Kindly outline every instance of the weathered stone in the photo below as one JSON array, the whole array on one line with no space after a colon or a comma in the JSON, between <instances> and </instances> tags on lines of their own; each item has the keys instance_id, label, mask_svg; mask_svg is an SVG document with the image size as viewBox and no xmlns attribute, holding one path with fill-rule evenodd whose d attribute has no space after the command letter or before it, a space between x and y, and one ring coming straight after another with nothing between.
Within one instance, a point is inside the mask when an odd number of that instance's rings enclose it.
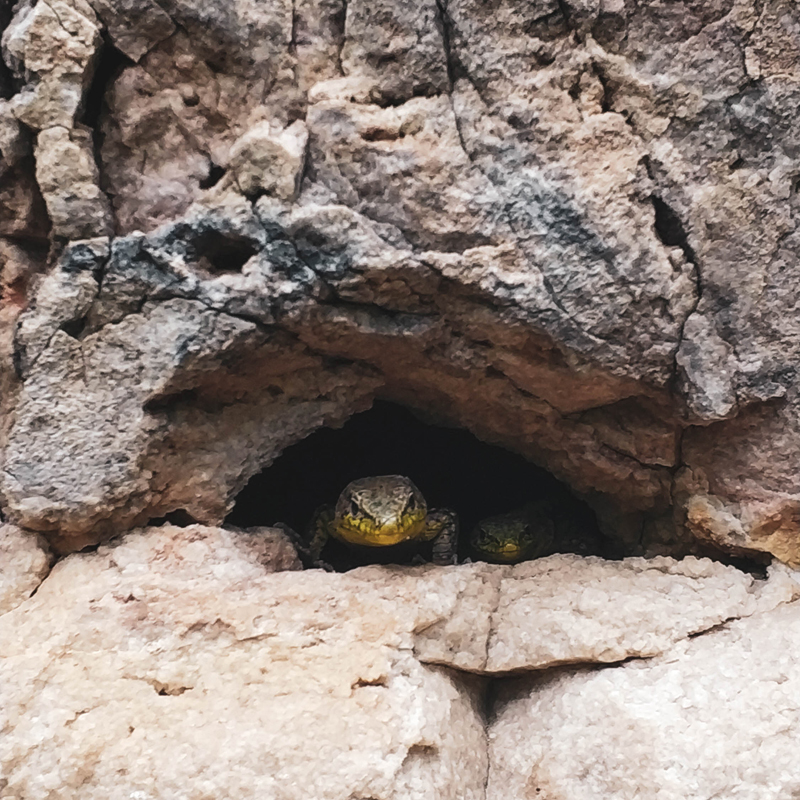
<instances>
[{"instance_id":1,"label":"weathered stone","mask_svg":"<svg viewBox=\"0 0 800 800\"><path fill-rule=\"evenodd\" d=\"M370 570L362 578L313 572L271 573L270 546L257 555L254 537L197 526L180 529L167 526L131 535L93 555L74 555L59 563L33 599L0 620L0 691L6 734L0 740L0 762L6 793L34 797L43 793L80 791L82 798L129 798L133 793L166 798L195 785L201 772L203 790L215 795L272 793L285 798L408 797L480 800L487 771L483 726L476 691L457 675L418 663L411 652L413 608L407 602L398 615L393 575L374 586Z\"/></svg>"},{"instance_id":2,"label":"weathered stone","mask_svg":"<svg viewBox=\"0 0 800 800\"><path fill-rule=\"evenodd\" d=\"M791 603L676 645L669 653L647 662L632 662L615 669L562 671L521 684L502 698L500 712L489 733L491 765L486 797L490 800L539 796L560 800L587 800L600 797L682 800L687 797L733 797L756 800L790 797L800 783L800 769L797 764L800 621L797 604Z\"/></svg>"},{"instance_id":3,"label":"weathered stone","mask_svg":"<svg viewBox=\"0 0 800 800\"><path fill-rule=\"evenodd\" d=\"M175 25L167 13L153 0L88 0L105 26L112 41L117 48L136 63L150 50L175 32Z\"/></svg>"},{"instance_id":4,"label":"weathered stone","mask_svg":"<svg viewBox=\"0 0 800 800\"><path fill-rule=\"evenodd\" d=\"M36 167L36 177L45 202L52 226L52 235L68 239L83 239L108 235L111 227L108 200L99 187L99 174L95 163L91 131L79 128L54 127L41 131L38 135L35 149Z\"/></svg>"},{"instance_id":5,"label":"weathered stone","mask_svg":"<svg viewBox=\"0 0 800 800\"><path fill-rule=\"evenodd\" d=\"M193 525L183 528L166 525L130 533L94 553L74 554L60 561L33 597L0 619L0 697L7 735L0 739L0 764L7 792L28 796L80 787L82 797L128 797L136 791L162 798L195 783L202 769L204 790L213 793L270 791L282 797L346 798L356 790L364 797L483 799L488 764L479 683L453 667L478 673L535 668L584 659L598 663L646 652L688 653L712 637L686 638L750 613L756 630L782 604L792 614L800 588L788 571L777 570L764 582L706 560L605 562L561 556L515 567L475 564L450 567L366 567L344 574L297 570L297 557L283 532L274 529L228 530ZM541 721L564 724L557 705L532 726L516 706L549 696L547 686L537 695L504 707L494 728L492 787L503 785L510 756L504 746L525 719L519 754L523 759L545 730ZM740 651L749 644L744 635L739 645L713 655L750 679ZM784 626L780 646L794 648L799 634ZM628 666L595 674L626 677ZM613 719L630 712L622 705ZM579 747L593 747L590 736Z\"/></svg>"},{"instance_id":6,"label":"weathered stone","mask_svg":"<svg viewBox=\"0 0 800 800\"><path fill-rule=\"evenodd\" d=\"M295 247L298 280L279 267L270 280L217 275L198 284L182 276L168 287L125 268L126 281L155 287L154 304L179 296L233 315L249 313L330 359L358 359L374 381L358 390L362 408L372 390L523 453L565 479L600 512L605 530L617 530L629 550L682 552L692 549L689 534L737 553L766 551L798 564L800 420L796 365L800 350L794 289L798 259L798 54L796 9L785 0L724 0L670 5L503 0L490 6L471 0L405 3L316 0L214 4L172 0L155 5L76 0L21 3L3 37L5 57L15 74L7 106L39 134L36 171L59 239L109 234L111 225L100 186L112 195L118 234L152 230L167 222L193 240L200 207L234 206L238 188L257 203L265 232L254 239L258 252ZM0 140L9 151L0 199L0 234L40 237L48 232L34 211L33 173L17 129L2 127ZM98 14L113 41L139 64L121 64L102 99L97 171L84 129L76 127L100 41ZM727 511L730 530L707 534L696 512L705 501ZM672 481L678 466L707 477L696 493ZM221 509L230 488L227 479L197 506ZM301 140L275 142L303 126L309 135L305 166ZM80 525L65 504L59 514L68 538ZM189 271L208 272L208 258L186 254ZM96 322L114 300L104 296L88 312ZM267 299L281 280L293 289L276 302ZM337 420L355 410L341 405Z\"/></svg>"},{"instance_id":7,"label":"weathered stone","mask_svg":"<svg viewBox=\"0 0 800 800\"><path fill-rule=\"evenodd\" d=\"M15 114L24 123L35 130L61 126L70 129L75 122L93 71L95 54L100 44L100 27L91 6L84 0L42 0L33 4L23 4L5 32L2 40L3 50L18 74L31 81L11 102Z\"/></svg>"},{"instance_id":8,"label":"weathered stone","mask_svg":"<svg viewBox=\"0 0 800 800\"><path fill-rule=\"evenodd\" d=\"M182 508L196 519L221 521L244 482L285 447L321 425L335 423L363 404L377 382L365 369L340 363L323 370L324 361L282 333L213 309L197 299L179 298L165 302L145 302L131 290L148 291L147 285L128 280L122 273L109 277L108 290L126 307L119 317L110 310L92 316L104 254L102 242L73 244L63 255L58 269L42 284L43 305L20 323L20 363L26 371L4 465L3 493L11 516L28 521L34 530L51 531L56 548L71 550L99 540L121 524L130 525ZM256 261L241 291L240 302L250 302L252 281L266 286L265 294L252 299L265 311L284 294L288 299L297 287L270 274L268 260ZM110 259L123 268L151 263L141 240L116 241ZM44 418L69 420L71 433L65 440L58 425L45 424ZM182 269L190 296L198 276ZM208 253L215 243L213 230L204 233ZM115 281L128 295L115 293ZM183 460L191 451L192 468Z\"/></svg>"},{"instance_id":9,"label":"weathered stone","mask_svg":"<svg viewBox=\"0 0 800 800\"><path fill-rule=\"evenodd\" d=\"M10 166L14 166L31 153L29 138L26 131L17 118L13 115L11 105L6 100L0 100L0 157Z\"/></svg>"},{"instance_id":10,"label":"weathered stone","mask_svg":"<svg viewBox=\"0 0 800 800\"><path fill-rule=\"evenodd\" d=\"M91 308L56 308L45 301L21 321L20 363L37 363L26 378L7 458L18 466L3 484L10 517L34 530L59 530L59 548L84 545L90 528L107 518L91 535L95 541L107 531L182 507L202 522L219 523L244 482L287 446L326 421L342 420L368 405L378 386L384 395L434 413L541 461L582 492L603 491L628 509L667 508L670 473L662 466L601 446L592 427L569 416L585 408L631 396L637 384L597 370L574 376L545 340L511 320L499 323L481 307L479 281L475 302L448 291L440 273L406 247L389 245L385 232L349 208L309 205L288 216L269 197L260 199L256 217L249 204L236 197L212 211L200 208L184 222L151 235L116 239ZM205 335L202 378L183 361L191 323L198 313L205 321L199 327L242 328L239 343ZM43 426L40 411L51 401L61 405L69 398L78 407L66 448L59 415ZM504 265L493 260L485 267L486 251L465 254L463 269L492 273ZM130 399L130 409L120 421L101 422L111 396ZM86 326L76 341L60 333L46 339L43 334L85 318ZM128 441L150 454L143 473L140 456L120 458ZM93 365L114 377L112 384L80 378ZM33 452L46 453L47 469L22 466ZM282 428L268 449L253 430L270 431L275 424ZM70 283L68 255L51 280ZM27 332L40 331L49 348L41 355ZM97 473L94 481L79 477L74 464ZM553 371L566 381L558 389L547 388ZM327 301L333 286L343 302L341 308ZM531 396L536 390L564 410ZM108 478L108 459L117 465L114 480ZM87 301L95 277L84 277ZM301 408L326 410L305 418ZM342 359L359 363L357 367L342 366ZM484 391L469 389L477 378ZM500 375L485 375L491 364Z\"/></svg>"},{"instance_id":11,"label":"weathered stone","mask_svg":"<svg viewBox=\"0 0 800 800\"><path fill-rule=\"evenodd\" d=\"M0 99L0 235L30 238L45 238L49 228L45 207L32 172L32 148L29 134L13 114L10 103Z\"/></svg>"},{"instance_id":12,"label":"weathered stone","mask_svg":"<svg viewBox=\"0 0 800 800\"><path fill-rule=\"evenodd\" d=\"M341 53L341 65L345 75L363 79L368 101L380 104L397 104L418 96L438 95L446 92L449 83L444 45L438 8L435 0L415 0L409 3L399 4L389 0L349 0L346 6L345 36Z\"/></svg>"},{"instance_id":13,"label":"weathered stone","mask_svg":"<svg viewBox=\"0 0 800 800\"><path fill-rule=\"evenodd\" d=\"M102 264L108 256L108 239L101 238L74 243L68 246L61 258L60 268L45 276L39 285L36 297L37 307L45 313L23 317L16 333L20 356L19 366L24 375L30 371L57 331L71 328L74 333L78 333L83 320L87 314L98 291L98 281Z\"/></svg>"},{"instance_id":14,"label":"weathered stone","mask_svg":"<svg viewBox=\"0 0 800 800\"><path fill-rule=\"evenodd\" d=\"M49 571L51 560L46 546L39 536L21 530L11 525L0 524L0 615L4 614L24 602L41 583Z\"/></svg>"},{"instance_id":15,"label":"weathered stone","mask_svg":"<svg viewBox=\"0 0 800 800\"><path fill-rule=\"evenodd\" d=\"M679 641L732 619L763 612L800 596L800 586L784 572L777 572L769 582L755 581L751 576L705 559L629 559L619 562L565 555L549 557L505 568L474 565L466 587L459 590L459 597L445 619L429 624L416 634L415 652L421 660L489 674L548 668L571 663L607 663L662 654ZM432 585L430 594L442 603L446 593Z\"/></svg>"},{"instance_id":16,"label":"weathered stone","mask_svg":"<svg viewBox=\"0 0 800 800\"><path fill-rule=\"evenodd\" d=\"M305 161L305 153L308 136L304 124L298 121L284 131L276 132L271 130L269 123L265 122L252 128L231 147L229 165L239 191L246 196L268 194L284 201L292 201L297 195Z\"/></svg>"},{"instance_id":17,"label":"weathered stone","mask_svg":"<svg viewBox=\"0 0 800 800\"><path fill-rule=\"evenodd\" d=\"M13 408L19 383L15 361L15 331L18 318L27 305L29 285L44 268L45 254L41 248L33 247L24 247L7 239L0 238L0 454L2 452L12 417Z\"/></svg>"}]
</instances>

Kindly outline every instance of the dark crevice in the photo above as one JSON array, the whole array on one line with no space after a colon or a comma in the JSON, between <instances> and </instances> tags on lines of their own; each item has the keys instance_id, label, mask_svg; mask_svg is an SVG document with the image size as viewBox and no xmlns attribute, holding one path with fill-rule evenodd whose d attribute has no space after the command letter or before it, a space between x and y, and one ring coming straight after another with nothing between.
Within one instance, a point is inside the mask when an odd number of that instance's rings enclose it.
<instances>
[{"instance_id":1,"label":"dark crevice","mask_svg":"<svg viewBox=\"0 0 800 800\"><path fill-rule=\"evenodd\" d=\"M199 189L205 190L213 187L223 178L227 170L210 160L209 170L207 176L199 181Z\"/></svg>"},{"instance_id":2,"label":"dark crevice","mask_svg":"<svg viewBox=\"0 0 800 800\"><path fill-rule=\"evenodd\" d=\"M125 68L135 63L113 45L107 32L103 31L101 47L97 56L92 80L83 100L83 108L79 120L91 130L94 159L99 178L99 188L106 193L108 200L108 207L112 220L111 224L115 227L114 205L108 191L110 187L103 168L102 149L105 136L102 129L101 118L107 110L106 96L114 82Z\"/></svg>"},{"instance_id":3,"label":"dark crevice","mask_svg":"<svg viewBox=\"0 0 800 800\"><path fill-rule=\"evenodd\" d=\"M666 247L677 247L681 249L687 261L696 268L697 260L694 252L689 243L682 221L679 216L669 205L656 195L650 196L655 212L654 228L659 239Z\"/></svg>"},{"instance_id":4,"label":"dark crevice","mask_svg":"<svg viewBox=\"0 0 800 800\"><path fill-rule=\"evenodd\" d=\"M613 104L613 89L610 81L604 70L595 62L593 65L593 71L601 85L603 90L603 95L601 101L601 110L606 113L615 111ZM626 120L630 125L630 121L625 114L621 114Z\"/></svg>"},{"instance_id":5,"label":"dark crevice","mask_svg":"<svg viewBox=\"0 0 800 800\"><path fill-rule=\"evenodd\" d=\"M100 117L106 108L105 98L110 87L126 67L135 65L133 61L114 46L106 33L104 33L102 43L97 57L92 80L84 98L82 111L79 121L94 131L95 144L98 149L102 143L99 128Z\"/></svg>"},{"instance_id":6,"label":"dark crevice","mask_svg":"<svg viewBox=\"0 0 800 800\"><path fill-rule=\"evenodd\" d=\"M260 251L253 241L234 234L228 234L212 229L206 229L187 243L188 255L193 258L198 268L212 274L233 273L240 272L246 263Z\"/></svg>"},{"instance_id":7,"label":"dark crevice","mask_svg":"<svg viewBox=\"0 0 800 800\"><path fill-rule=\"evenodd\" d=\"M19 87L12 72L8 67L0 55L0 100L10 99ZM0 35L5 31L11 20L14 3L10 0L0 0Z\"/></svg>"},{"instance_id":8,"label":"dark crevice","mask_svg":"<svg viewBox=\"0 0 800 800\"><path fill-rule=\"evenodd\" d=\"M147 527L159 527L165 525L170 525L178 527L186 527L199 523L196 519L184 509L178 509L168 513L163 516L149 519L146 524Z\"/></svg>"},{"instance_id":9,"label":"dark crevice","mask_svg":"<svg viewBox=\"0 0 800 800\"><path fill-rule=\"evenodd\" d=\"M156 692L160 696L179 696L193 688L194 687L180 686L172 686L164 685L157 681L147 681L150 682Z\"/></svg>"},{"instance_id":10,"label":"dark crevice","mask_svg":"<svg viewBox=\"0 0 800 800\"><path fill-rule=\"evenodd\" d=\"M564 0L556 0L557 5L561 16L562 16L567 29L567 31L575 33L578 41L582 43L581 37L577 37L577 30L573 22L572 15L568 5Z\"/></svg>"},{"instance_id":11,"label":"dark crevice","mask_svg":"<svg viewBox=\"0 0 800 800\"><path fill-rule=\"evenodd\" d=\"M296 5L296 0L292 0L291 19L291 29L288 50L290 54L296 57L297 53L298 15Z\"/></svg>"},{"instance_id":12,"label":"dark crevice","mask_svg":"<svg viewBox=\"0 0 800 800\"><path fill-rule=\"evenodd\" d=\"M332 21L337 33L339 41L338 42L336 60L339 73L344 77L345 74L342 62L342 54L346 39L346 26L348 6L348 0L341 0L340 11L335 14Z\"/></svg>"},{"instance_id":13,"label":"dark crevice","mask_svg":"<svg viewBox=\"0 0 800 800\"><path fill-rule=\"evenodd\" d=\"M84 331L87 323L87 317L85 316L75 320L71 320L60 325L59 329L75 340L80 339L81 335Z\"/></svg>"},{"instance_id":14,"label":"dark crevice","mask_svg":"<svg viewBox=\"0 0 800 800\"><path fill-rule=\"evenodd\" d=\"M454 23L448 12L446 0L436 0L436 7L437 11L436 20L437 27L439 28L445 55L447 73L450 93L458 80L467 77L467 71L454 52L452 45Z\"/></svg>"},{"instance_id":15,"label":"dark crevice","mask_svg":"<svg viewBox=\"0 0 800 800\"><path fill-rule=\"evenodd\" d=\"M226 523L241 528L267 526L280 522L305 535L315 510L324 505L334 504L343 488L354 479L378 475L405 475L418 486L430 509L451 508L459 517L461 529L460 558L473 557L467 537L479 520L521 508L527 503L553 501L552 521L561 536L551 545L556 552L580 552L609 556L615 546L601 535L593 512L549 472L500 447L484 443L464 429L444 427L422 421L406 408L387 402L376 402L372 410L354 415L341 429L322 428L286 450L272 465L254 477L240 493ZM338 542L331 542L323 558L339 570L367 563L408 563L417 554L429 561L430 544L403 548L369 548L370 552L351 552Z\"/></svg>"}]
</instances>

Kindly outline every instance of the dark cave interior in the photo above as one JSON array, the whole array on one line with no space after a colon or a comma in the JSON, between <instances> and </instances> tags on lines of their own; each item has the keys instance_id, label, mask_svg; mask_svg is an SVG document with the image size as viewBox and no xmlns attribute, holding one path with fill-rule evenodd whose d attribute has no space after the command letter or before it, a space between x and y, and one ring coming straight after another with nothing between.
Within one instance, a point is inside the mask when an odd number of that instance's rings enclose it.
<instances>
[{"instance_id":1,"label":"dark cave interior","mask_svg":"<svg viewBox=\"0 0 800 800\"><path fill-rule=\"evenodd\" d=\"M354 415L340 429L322 428L286 450L272 465L253 477L239 495L225 523L242 528L284 523L303 536L314 512L321 505L334 504L341 490L353 479L375 475L399 474L409 477L422 492L430 509L449 508L457 512L460 523L459 561L471 555L466 544L467 534L479 520L545 499L568 509L586 535L580 552L612 557L614 547L601 536L594 513L553 475L516 454L481 441L466 430L425 423L404 407L378 400L370 410ZM366 563L398 561L386 548L370 548L369 560L336 551L340 544L334 541L326 548L325 559L339 570Z\"/></svg>"}]
</instances>

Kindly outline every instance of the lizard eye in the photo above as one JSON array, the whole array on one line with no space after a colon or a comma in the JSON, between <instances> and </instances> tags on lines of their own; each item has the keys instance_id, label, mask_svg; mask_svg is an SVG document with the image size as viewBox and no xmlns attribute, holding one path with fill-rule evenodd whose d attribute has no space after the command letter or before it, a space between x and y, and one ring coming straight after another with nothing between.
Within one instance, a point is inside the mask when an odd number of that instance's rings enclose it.
<instances>
[{"instance_id":1,"label":"lizard eye","mask_svg":"<svg viewBox=\"0 0 800 800\"><path fill-rule=\"evenodd\" d=\"M349 512L351 516L356 517L359 515L360 509L356 502L351 500L350 503Z\"/></svg>"}]
</instances>

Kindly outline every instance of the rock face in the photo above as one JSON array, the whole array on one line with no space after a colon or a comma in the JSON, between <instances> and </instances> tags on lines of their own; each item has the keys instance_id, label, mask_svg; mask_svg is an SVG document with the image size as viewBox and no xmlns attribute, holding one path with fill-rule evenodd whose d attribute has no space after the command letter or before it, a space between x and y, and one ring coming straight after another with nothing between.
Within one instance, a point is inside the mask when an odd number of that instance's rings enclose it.
<instances>
[{"instance_id":1,"label":"rock face","mask_svg":"<svg viewBox=\"0 0 800 800\"><path fill-rule=\"evenodd\" d=\"M601 797L671 799L698 797L784 798L796 793L800 778L796 757L800 713L797 697L800 675L795 667L800 619L795 605L780 607L759 618L733 621L724 629L677 646L668 654L646 662L633 662L612 670L586 670L558 675L517 686L504 701L490 732L490 772L486 799L542 797L577 800Z\"/></svg>"},{"instance_id":2,"label":"rock face","mask_svg":"<svg viewBox=\"0 0 800 800\"><path fill-rule=\"evenodd\" d=\"M49 571L51 560L49 552L39 537L23 531L10 525L0 525L0 616L24 602L38 587Z\"/></svg>"},{"instance_id":3,"label":"rock face","mask_svg":"<svg viewBox=\"0 0 800 800\"><path fill-rule=\"evenodd\" d=\"M376 393L520 452L549 469L595 506L605 530L641 552L688 552L695 540L736 553L763 551L800 564L800 493L794 468L799 448L793 287L797 256L797 12L792 4L731 0L665 10L650 4L504 1L489 9L468 0L412 3L312 2L270 4L124 3L42 0L18 5L3 34L7 94L0 110L0 142L8 189L0 209L0 235L51 236L58 254L20 330L56 331L43 342L20 334L14 346L22 380L2 476L3 509L15 523L51 534L64 551L181 508L203 523L219 524L244 483L291 442L366 407ZM69 405L80 410L68 416L41 411ZM218 441L199 458L197 442ZM278 363L269 379L257 366Z\"/></svg>"},{"instance_id":4,"label":"rock face","mask_svg":"<svg viewBox=\"0 0 800 800\"><path fill-rule=\"evenodd\" d=\"M541 737L556 738L576 723L557 710L594 692L595 702L577 714L612 715L623 736L622 693L649 695L665 682L674 689L675 662L687 664L685 680L705 683L688 693L704 711L703 721L688 722L676 706L653 764L665 763L691 744L680 737L691 732L696 743L731 720L764 750L743 779L746 786L793 742L790 711L757 728L751 722L791 696L800 677L792 661L800 585L784 570L764 582L705 559L609 562L562 555L514 567L477 564L442 568L366 567L343 575L303 570L283 533L271 529L237 532L199 526L166 526L133 532L96 552L62 559L32 597L0 618L0 696L5 734L0 740L0 770L8 796L53 797L181 797L189 785L213 794L259 794L289 798L483 798L489 770L489 797L528 797L518 784L529 776L508 762L511 739L525 766L533 763ZM665 653L637 669L630 664L586 675L585 667L502 706L486 747L484 725L486 685L477 676L548 667L569 662L602 663ZM640 774L612 763L616 747L605 737L580 739L567 732L548 751L568 776L548 784L552 797L580 796L580 770L569 766L557 747L570 747L570 758L588 757L593 746L612 759L596 776L608 794ZM696 778L688 760L686 773L670 780L687 795ZM729 693L747 696L740 710L727 706ZM611 691L590 684L605 680L631 686ZM775 619L780 638L769 640L764 622ZM749 689L778 680L785 682L772 692ZM726 621L730 632L701 635ZM726 792L725 776L719 774L714 789ZM758 679L753 669L771 663Z\"/></svg>"},{"instance_id":5,"label":"rock face","mask_svg":"<svg viewBox=\"0 0 800 800\"><path fill-rule=\"evenodd\" d=\"M266 796L378 800L401 798L787 797L797 793L798 590L792 569L800 567L800 325L795 287L800 283L800 10L789 0L638 2L634 0L274 0L21 0L0 2L0 796L33 799ZM323 427L337 427L378 399L399 403L438 425L459 427L545 467L591 507L624 561L558 556L512 567L367 568L342 575L303 570L280 531L221 528L243 487L291 446ZM696 556L708 553L744 564L778 562L767 581Z\"/></svg>"}]
</instances>

